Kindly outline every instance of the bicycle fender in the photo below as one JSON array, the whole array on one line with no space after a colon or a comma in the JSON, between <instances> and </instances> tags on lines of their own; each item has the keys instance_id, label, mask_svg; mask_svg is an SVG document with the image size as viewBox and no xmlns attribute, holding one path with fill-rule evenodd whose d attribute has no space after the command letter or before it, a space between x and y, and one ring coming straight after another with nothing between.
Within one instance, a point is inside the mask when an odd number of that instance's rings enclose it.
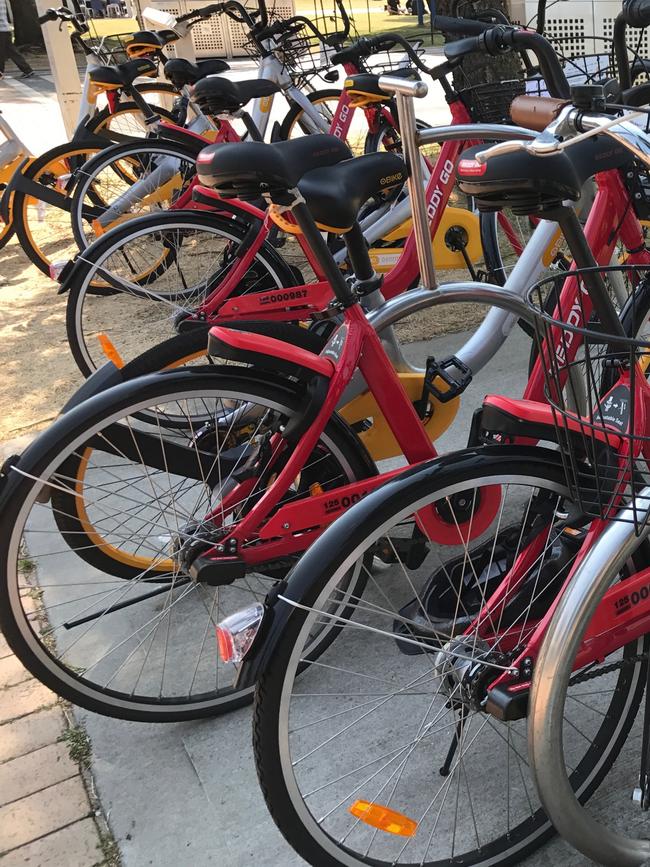
<instances>
[{"instance_id":1,"label":"bicycle fender","mask_svg":"<svg viewBox=\"0 0 650 867\"><path fill-rule=\"evenodd\" d=\"M64 405L61 410L61 415L82 403L89 398L98 394L124 381L122 370L115 365L112 361L108 361L92 373L77 390Z\"/></svg>"}]
</instances>

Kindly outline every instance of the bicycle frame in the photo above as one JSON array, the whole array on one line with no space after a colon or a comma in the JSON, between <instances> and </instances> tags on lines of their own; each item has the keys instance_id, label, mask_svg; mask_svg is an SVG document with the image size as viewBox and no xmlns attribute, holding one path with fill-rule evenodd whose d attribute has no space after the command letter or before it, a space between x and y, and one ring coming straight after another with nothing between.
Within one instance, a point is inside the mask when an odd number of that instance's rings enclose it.
<instances>
[{"instance_id":1,"label":"bicycle frame","mask_svg":"<svg viewBox=\"0 0 650 867\"><path fill-rule=\"evenodd\" d=\"M280 351L283 357L328 378L327 392L313 421L296 443L274 482L221 544L239 551L245 562L250 565L302 551L340 513L402 470L397 470L347 485L293 504L282 506L268 519L307 461L332 414L343 398L354 373L358 368L408 463L412 464L435 457L437 453L382 346L373 326L372 317L366 318L358 304L344 311L344 320L319 356L304 352L257 335L249 335L248 344L241 333L218 327L212 331L225 343L234 342L240 347L269 354ZM643 238L641 228L629 208L629 198L617 172L607 172L596 177L599 191L585 228L586 237L597 258L608 265L619 236L614 230L618 225L621 238L635 250ZM535 231L530 243L503 288L484 284L460 284L461 290L506 293L522 298L531 284L527 279L535 267L540 267L539 252L556 233L556 224L544 221ZM517 318L513 313L494 308L474 337L457 355L473 362L472 371L476 372L501 344ZM226 494L214 516L222 516L254 492L257 479L251 479ZM483 504L479 514L473 517L469 539L477 538L492 519L500 497L494 492ZM561 309L580 310L578 281L569 274L560 294ZM434 541L449 543L450 527L431 514L422 518L428 537ZM541 368L542 360L538 357L525 394L527 400L545 403ZM644 251L635 254L639 264L650 264L650 255ZM480 331L493 335L489 347L481 346ZM574 340L566 356L574 358L580 341ZM246 546L246 541L254 535L259 541L255 546ZM287 448L277 437L272 448ZM590 316L591 306L582 302L586 317ZM213 548L206 556L218 558L219 552ZM436 293L429 292L431 303L436 303ZM323 369L322 361L330 362L331 369ZM571 323L579 326L585 324L581 319ZM493 611L486 609L486 616L494 617ZM500 604L496 594L493 603Z\"/></svg>"},{"instance_id":2,"label":"bicycle frame","mask_svg":"<svg viewBox=\"0 0 650 867\"><path fill-rule=\"evenodd\" d=\"M288 290L278 290L231 297L271 232L271 221L268 214L260 210L249 208L249 213L258 217L262 224L256 237L246 247L236 264L230 269L226 278L193 312L192 318L225 321L230 319L255 318L290 320L304 319L310 313L322 311L332 298L329 284L322 279L322 272L309 247L299 233L297 238L317 278L317 282L293 287ZM431 238L434 239L443 218L455 180L455 164L461 150L477 142L472 138L463 138L467 134L493 136L499 138L532 135L527 131L514 127L491 125L471 125L467 110L459 99L450 104L455 126L424 132L421 137L424 144L435 141L440 134L446 138L451 132L455 137L444 140L439 157L434 165L426 187L426 196ZM414 233L411 231L397 262L385 277L381 291L385 299L395 298L416 281L419 271ZM405 200L396 205L389 214L381 217L372 231L365 230L364 235L369 243L400 225L410 215L410 202ZM218 209L220 198L208 188L204 193L214 199L214 206L195 204L199 208ZM540 259L550 242L550 238L540 255Z\"/></svg>"}]
</instances>

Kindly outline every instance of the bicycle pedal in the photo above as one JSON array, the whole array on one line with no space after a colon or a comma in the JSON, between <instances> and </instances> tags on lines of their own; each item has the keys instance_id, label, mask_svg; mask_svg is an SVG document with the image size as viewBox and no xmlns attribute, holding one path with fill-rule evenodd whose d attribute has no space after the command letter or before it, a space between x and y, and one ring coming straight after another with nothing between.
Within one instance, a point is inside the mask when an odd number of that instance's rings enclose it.
<instances>
[{"instance_id":1,"label":"bicycle pedal","mask_svg":"<svg viewBox=\"0 0 650 867\"><path fill-rule=\"evenodd\" d=\"M425 560L430 547L424 538L404 538L388 539L384 537L378 541L374 554L385 564L403 563L410 570L419 568Z\"/></svg>"},{"instance_id":2,"label":"bicycle pedal","mask_svg":"<svg viewBox=\"0 0 650 867\"><path fill-rule=\"evenodd\" d=\"M471 369L456 357L452 356L437 362L434 357L427 357L426 371L423 383L423 400L427 393L441 402L445 404L461 394L471 382L473 377Z\"/></svg>"},{"instance_id":3,"label":"bicycle pedal","mask_svg":"<svg viewBox=\"0 0 650 867\"><path fill-rule=\"evenodd\" d=\"M246 563L237 556L224 556L217 559L211 559L204 556L198 556L192 563L189 569L189 573L192 581L210 586L226 586L244 578L246 573Z\"/></svg>"}]
</instances>

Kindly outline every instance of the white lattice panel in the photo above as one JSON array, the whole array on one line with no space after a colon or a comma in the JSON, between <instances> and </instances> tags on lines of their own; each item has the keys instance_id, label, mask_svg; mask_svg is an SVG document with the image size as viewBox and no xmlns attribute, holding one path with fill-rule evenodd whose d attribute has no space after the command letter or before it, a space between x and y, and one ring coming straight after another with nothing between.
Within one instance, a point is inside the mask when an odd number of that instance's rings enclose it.
<instances>
[{"instance_id":1,"label":"white lattice panel","mask_svg":"<svg viewBox=\"0 0 650 867\"><path fill-rule=\"evenodd\" d=\"M564 0L548 5L546 31L549 36L562 39L562 43L567 49L564 53L568 56L578 56L582 54L608 54L612 43L604 43L600 37L608 40L612 39L614 21L621 9L621 0ZM510 0L511 18L517 23L535 25L536 19L538 0ZM627 45L644 57L650 56L650 40L646 31L639 41L640 30L627 29Z\"/></svg>"},{"instance_id":2,"label":"white lattice panel","mask_svg":"<svg viewBox=\"0 0 650 867\"><path fill-rule=\"evenodd\" d=\"M223 15L216 15L196 25L192 30L192 38L197 58L242 56L246 53L242 46L248 37L245 28ZM207 6L213 0L179 0L168 2L164 0L148 0L145 4L177 16ZM275 3L268 2L269 13L274 17L290 17L295 14L293 0L279 0ZM255 0L246 0L245 5L253 10L259 8ZM165 49L172 57L175 53L173 48Z\"/></svg>"},{"instance_id":3,"label":"white lattice panel","mask_svg":"<svg viewBox=\"0 0 650 867\"><path fill-rule=\"evenodd\" d=\"M228 43L227 30L227 18L222 15L214 15L194 26L192 30L192 37L197 57L216 56L231 56ZM184 2L187 12L199 9L209 4L203 2Z\"/></svg>"}]
</instances>

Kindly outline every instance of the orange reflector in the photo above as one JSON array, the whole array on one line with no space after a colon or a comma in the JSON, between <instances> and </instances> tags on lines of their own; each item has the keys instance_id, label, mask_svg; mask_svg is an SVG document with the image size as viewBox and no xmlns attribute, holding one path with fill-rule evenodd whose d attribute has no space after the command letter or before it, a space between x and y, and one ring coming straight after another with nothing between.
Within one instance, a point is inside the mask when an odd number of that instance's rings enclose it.
<instances>
[{"instance_id":1,"label":"orange reflector","mask_svg":"<svg viewBox=\"0 0 650 867\"><path fill-rule=\"evenodd\" d=\"M311 496L316 496L320 495L325 492L320 484L316 482L310 485L309 490Z\"/></svg>"},{"instance_id":2,"label":"orange reflector","mask_svg":"<svg viewBox=\"0 0 650 867\"><path fill-rule=\"evenodd\" d=\"M99 237L104 234L106 230L104 228L98 219L94 219L91 224L93 231L96 237Z\"/></svg>"},{"instance_id":3,"label":"orange reflector","mask_svg":"<svg viewBox=\"0 0 650 867\"><path fill-rule=\"evenodd\" d=\"M102 350L106 358L110 361L118 368L124 367L124 361L109 337L104 333L97 334L97 337Z\"/></svg>"},{"instance_id":4,"label":"orange reflector","mask_svg":"<svg viewBox=\"0 0 650 867\"><path fill-rule=\"evenodd\" d=\"M414 836L418 823L404 815L385 806L357 799L349 808L350 813L367 824L378 829L394 835L409 837Z\"/></svg>"},{"instance_id":5,"label":"orange reflector","mask_svg":"<svg viewBox=\"0 0 650 867\"><path fill-rule=\"evenodd\" d=\"M231 634L225 629L219 626L216 629L216 633L219 655L221 659L224 663L228 663L232 660L234 653L234 643Z\"/></svg>"}]
</instances>

